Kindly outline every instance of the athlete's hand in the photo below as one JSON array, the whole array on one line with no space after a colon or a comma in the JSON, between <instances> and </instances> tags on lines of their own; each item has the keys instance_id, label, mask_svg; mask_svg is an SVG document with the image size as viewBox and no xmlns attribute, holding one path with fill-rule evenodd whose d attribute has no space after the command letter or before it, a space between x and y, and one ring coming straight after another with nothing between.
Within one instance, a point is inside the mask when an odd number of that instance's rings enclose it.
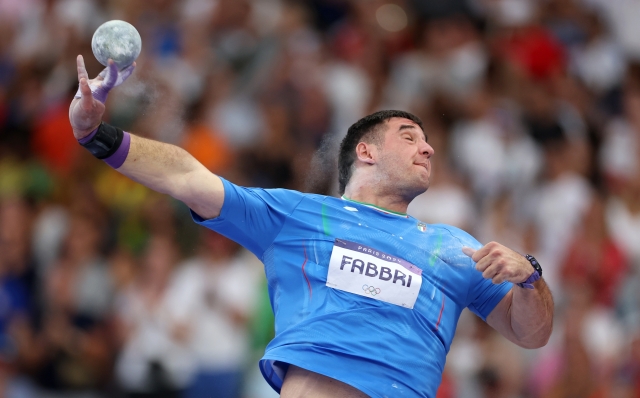
<instances>
[{"instance_id":1,"label":"athlete's hand","mask_svg":"<svg viewBox=\"0 0 640 398\"><path fill-rule=\"evenodd\" d=\"M119 72L113 60L109 60L108 66L94 79L89 80L83 58L80 54L77 58L77 66L79 85L79 89L70 105L69 117L75 138L80 139L88 135L100 125L105 109L105 102L108 94L111 89L123 83L132 73L135 67L135 63Z\"/></svg>"},{"instance_id":2,"label":"athlete's hand","mask_svg":"<svg viewBox=\"0 0 640 398\"><path fill-rule=\"evenodd\" d=\"M521 283L528 279L535 271L532 266L526 258L520 254L496 242L491 242L477 250L467 247L462 248L463 253L470 257L476 264L476 269L482 273L485 279L491 279L494 284L499 284L505 281L516 283Z\"/></svg>"}]
</instances>

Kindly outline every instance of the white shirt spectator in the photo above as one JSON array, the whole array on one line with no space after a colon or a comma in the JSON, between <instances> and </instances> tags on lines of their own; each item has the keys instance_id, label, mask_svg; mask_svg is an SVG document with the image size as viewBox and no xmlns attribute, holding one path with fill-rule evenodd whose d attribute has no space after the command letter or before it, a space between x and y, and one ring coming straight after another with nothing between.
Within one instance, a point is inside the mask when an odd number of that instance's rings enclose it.
<instances>
[{"instance_id":1,"label":"white shirt spectator","mask_svg":"<svg viewBox=\"0 0 640 398\"><path fill-rule=\"evenodd\" d=\"M544 276L552 291L559 291L559 266L572 239L573 235L585 212L590 205L593 193L588 181L580 175L569 172L565 172L557 178L542 185L538 190L538 195L535 201L535 221L538 233L540 260L545 265Z\"/></svg>"},{"instance_id":2,"label":"white shirt spectator","mask_svg":"<svg viewBox=\"0 0 640 398\"><path fill-rule=\"evenodd\" d=\"M620 178L632 178L638 171L638 156L640 152L638 149L638 135L632 126L625 119L618 119L613 121L609 124L600 154L600 163L605 173L610 176Z\"/></svg>"},{"instance_id":3,"label":"white shirt spectator","mask_svg":"<svg viewBox=\"0 0 640 398\"><path fill-rule=\"evenodd\" d=\"M640 18L640 3L636 0L581 0L586 4L594 7L603 11L607 19L608 24L626 55L631 58L640 59L640 43L637 39L640 34L640 24L637 23Z\"/></svg>"},{"instance_id":4,"label":"white shirt spectator","mask_svg":"<svg viewBox=\"0 0 640 398\"><path fill-rule=\"evenodd\" d=\"M150 364L157 363L161 365L173 386L178 388L185 387L192 377L196 368L196 360L188 343L177 338L174 333L182 311L180 307L183 298L176 295L176 291L173 287L176 279L174 274L169 282L169 286L160 300L153 308L149 308L140 291L134 286L124 292L117 298L116 307L116 312L128 329L129 334L116 364L116 371L117 377L122 386L129 391L143 392L148 390L148 381Z\"/></svg>"},{"instance_id":5,"label":"white shirt spectator","mask_svg":"<svg viewBox=\"0 0 640 398\"><path fill-rule=\"evenodd\" d=\"M613 197L608 200L606 210L606 218L608 229L611 233L613 239L635 263L640 264L640 214L632 214L620 199Z\"/></svg>"},{"instance_id":6,"label":"white shirt spectator","mask_svg":"<svg viewBox=\"0 0 640 398\"><path fill-rule=\"evenodd\" d=\"M460 169L468 175L473 185L474 191L483 197L487 196L492 197L506 187L514 187L529 186L537 175L540 168L541 158L539 151L534 142L528 136L516 135L509 137L489 116L478 120L460 122L454 129L452 140L452 157Z\"/></svg>"},{"instance_id":7,"label":"white shirt spectator","mask_svg":"<svg viewBox=\"0 0 640 398\"><path fill-rule=\"evenodd\" d=\"M597 92L605 92L613 88L620 83L625 70L626 64L622 51L614 41L606 37L601 37L581 48L576 48L572 55L572 67L580 78L583 80L588 87Z\"/></svg>"},{"instance_id":8,"label":"white shirt spectator","mask_svg":"<svg viewBox=\"0 0 640 398\"><path fill-rule=\"evenodd\" d=\"M425 103L434 92L442 91L456 98L464 98L467 94L478 86L486 70L488 63L488 57L483 46L472 40L449 52L445 57L437 58L423 52L414 52L400 58L393 64L390 78L386 90L387 102L386 106L390 108L411 110L415 108L416 103Z\"/></svg>"},{"instance_id":9,"label":"white shirt spectator","mask_svg":"<svg viewBox=\"0 0 640 398\"><path fill-rule=\"evenodd\" d=\"M227 263L211 264L208 259L196 257L186 261L179 269L170 294L177 299L171 304L180 309L180 319L191 326L189 345L196 356L199 369L214 370L233 370L244 366L249 354L249 346L248 333L245 325L233 317L248 318L252 313L256 299L261 269L252 265L259 261L250 253L244 251Z\"/></svg>"},{"instance_id":10,"label":"white shirt spectator","mask_svg":"<svg viewBox=\"0 0 640 398\"><path fill-rule=\"evenodd\" d=\"M454 185L447 184L445 185L437 185L431 188L426 192L416 197L410 204L407 211L408 214L418 219L427 223L442 223L454 226L463 229L467 228L473 219L474 210L472 201L467 192Z\"/></svg>"}]
</instances>

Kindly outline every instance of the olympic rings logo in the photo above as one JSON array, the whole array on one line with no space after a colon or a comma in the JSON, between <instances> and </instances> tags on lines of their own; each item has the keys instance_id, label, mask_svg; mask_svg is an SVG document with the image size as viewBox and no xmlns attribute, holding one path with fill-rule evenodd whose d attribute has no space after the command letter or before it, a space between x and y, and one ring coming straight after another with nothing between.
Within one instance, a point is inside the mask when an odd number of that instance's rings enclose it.
<instances>
[{"instance_id":1,"label":"olympic rings logo","mask_svg":"<svg viewBox=\"0 0 640 398\"><path fill-rule=\"evenodd\" d=\"M365 285L362 286L363 291L367 294L369 294L372 296L376 296L376 295L381 293L381 289L373 287L374 286L369 286L365 284Z\"/></svg>"}]
</instances>

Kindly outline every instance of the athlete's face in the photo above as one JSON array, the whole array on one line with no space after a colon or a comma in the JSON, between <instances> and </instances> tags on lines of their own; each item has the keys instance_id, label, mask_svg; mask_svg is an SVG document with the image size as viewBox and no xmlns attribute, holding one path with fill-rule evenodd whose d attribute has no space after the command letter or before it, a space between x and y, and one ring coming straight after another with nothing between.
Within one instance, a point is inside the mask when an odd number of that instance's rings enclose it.
<instances>
[{"instance_id":1,"label":"athlete's face","mask_svg":"<svg viewBox=\"0 0 640 398\"><path fill-rule=\"evenodd\" d=\"M434 149L428 144L423 130L411 120L403 118L392 118L386 122L387 128L384 134L384 139L378 160L379 170L384 176L386 181L391 183L398 193L408 196L412 196L411 199L428 189L431 169L430 158L434 153Z\"/></svg>"}]
</instances>

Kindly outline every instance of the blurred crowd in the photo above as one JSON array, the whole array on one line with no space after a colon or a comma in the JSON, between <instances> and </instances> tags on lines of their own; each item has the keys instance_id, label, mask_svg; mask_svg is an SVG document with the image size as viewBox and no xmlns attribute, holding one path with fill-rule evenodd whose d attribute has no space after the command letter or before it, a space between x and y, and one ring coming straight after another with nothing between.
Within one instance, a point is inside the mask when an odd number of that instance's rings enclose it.
<instances>
[{"instance_id":1,"label":"blurred crowd","mask_svg":"<svg viewBox=\"0 0 640 398\"><path fill-rule=\"evenodd\" d=\"M110 94L105 120L136 134L183 146L212 171L244 186L279 187L336 195L335 151L348 126L364 115L380 109L403 109L421 117L434 152L432 187L411 204L409 213L426 222L450 224L465 229L484 243L494 240L538 258L557 303L553 337L546 347L531 352L514 346L469 312L463 313L437 398L579 398L640 398L640 2L635 0L0 0L0 397L176 397L261 398L275 395L258 374L257 361L272 334L272 316L260 262L238 245L193 223L185 206L126 179L82 150L74 140L66 113L77 86L75 57L83 54L91 77L104 68L92 56L90 43L94 30L106 20L121 19L132 23L142 35L143 49L133 76Z\"/></svg>"}]
</instances>

